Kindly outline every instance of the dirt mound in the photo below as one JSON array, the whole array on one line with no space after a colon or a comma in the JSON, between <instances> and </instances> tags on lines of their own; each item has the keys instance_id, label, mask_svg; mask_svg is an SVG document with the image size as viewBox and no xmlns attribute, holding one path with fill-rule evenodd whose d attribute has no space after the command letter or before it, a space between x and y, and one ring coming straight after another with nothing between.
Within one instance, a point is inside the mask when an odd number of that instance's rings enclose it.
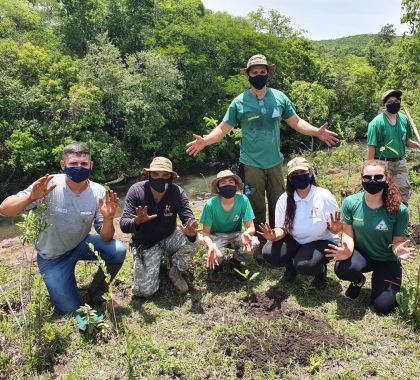
<instances>
[{"instance_id":1,"label":"dirt mound","mask_svg":"<svg viewBox=\"0 0 420 380\"><path fill-rule=\"evenodd\" d=\"M254 294L249 299L242 299L242 307L247 307L249 314L254 316L257 321L264 320L270 322L266 324L258 324L250 330L241 333L236 332L229 336L220 339L221 346L225 348L225 354L234 357L237 361L237 377L242 378L245 373L245 362L249 362L258 367L262 368L274 365L279 373L282 369L292 364L309 365L311 355L318 346L325 349L342 344L344 339L337 335L326 321L312 316L301 310L292 309L285 301L288 295L273 287L264 294Z\"/></svg>"}]
</instances>

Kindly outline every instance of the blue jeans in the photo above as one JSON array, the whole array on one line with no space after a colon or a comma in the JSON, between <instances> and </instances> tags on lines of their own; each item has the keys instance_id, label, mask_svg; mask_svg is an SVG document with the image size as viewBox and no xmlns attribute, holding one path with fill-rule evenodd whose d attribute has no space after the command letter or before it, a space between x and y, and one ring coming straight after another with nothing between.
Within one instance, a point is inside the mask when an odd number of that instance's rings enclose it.
<instances>
[{"instance_id":1,"label":"blue jeans","mask_svg":"<svg viewBox=\"0 0 420 380\"><path fill-rule=\"evenodd\" d=\"M125 258L126 249L124 244L117 240L103 241L99 235L93 235L89 234L81 243L72 250L60 257L55 259L44 259L38 254L37 259L39 270L45 283L52 302L57 312L61 314L72 313L85 303L83 302L78 289L75 276L75 266L78 260L96 260L96 256L89 248L87 243L92 243L106 264L122 264Z\"/></svg>"}]
</instances>

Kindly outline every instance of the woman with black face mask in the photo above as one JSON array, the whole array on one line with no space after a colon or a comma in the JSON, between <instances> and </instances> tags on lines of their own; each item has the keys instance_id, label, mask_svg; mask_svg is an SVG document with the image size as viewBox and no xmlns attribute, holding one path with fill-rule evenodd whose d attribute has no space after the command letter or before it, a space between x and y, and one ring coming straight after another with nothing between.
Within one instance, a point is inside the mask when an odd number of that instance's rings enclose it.
<instances>
[{"instance_id":1,"label":"woman with black face mask","mask_svg":"<svg viewBox=\"0 0 420 380\"><path fill-rule=\"evenodd\" d=\"M275 226L273 230L268 224L260 223L260 233L267 241L262 251L264 259L269 263L277 267L286 266L284 280L292 283L298 274L315 276L314 284L318 289L326 287L327 264L329 260L325 255L324 251L330 244L339 243L337 234L341 229L342 225L339 218L337 202L331 192L317 186L312 168L306 159L302 157L298 157L291 160L288 164L288 171L286 191L277 201L275 219Z\"/></svg>"},{"instance_id":2,"label":"woman with black face mask","mask_svg":"<svg viewBox=\"0 0 420 380\"><path fill-rule=\"evenodd\" d=\"M226 248L230 248L234 249L233 257L230 261L231 268L240 268L240 263L247 255L252 255L259 245L258 238L254 237L255 231L253 220L255 216L249 200L247 196L238 193L243 187L243 183L239 176L235 175L229 170L223 170L217 174L216 178L212 181L212 191L218 195L209 199L205 205L200 220L203 225L203 239L207 247L206 258L206 265L209 270L216 269L226 257ZM242 233L242 225L246 227Z\"/></svg>"},{"instance_id":3,"label":"woman with black face mask","mask_svg":"<svg viewBox=\"0 0 420 380\"><path fill-rule=\"evenodd\" d=\"M405 259L409 260L415 257L414 249L408 247L409 241L407 237L408 221L409 217L407 207L401 203L401 196L398 188L390 176L385 162L371 159L364 164L362 171L361 183L364 191L350 196L345 199L342 207L343 219L343 229L341 247L331 246L327 250L328 256L336 260L335 273L341 279L352 282L345 293L346 297L353 300L358 297L366 279L363 273L372 272L372 281L371 302L377 314L389 314L396 308L396 294L400 289L402 272L400 260Z\"/></svg>"}]
</instances>

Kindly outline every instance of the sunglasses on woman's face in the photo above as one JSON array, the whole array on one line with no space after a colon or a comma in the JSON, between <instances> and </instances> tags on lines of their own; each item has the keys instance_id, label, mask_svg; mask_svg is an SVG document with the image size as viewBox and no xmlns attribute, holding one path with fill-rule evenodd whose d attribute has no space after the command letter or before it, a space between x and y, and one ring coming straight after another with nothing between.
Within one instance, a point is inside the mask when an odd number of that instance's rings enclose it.
<instances>
[{"instance_id":1,"label":"sunglasses on woman's face","mask_svg":"<svg viewBox=\"0 0 420 380\"><path fill-rule=\"evenodd\" d=\"M363 175L362 177L363 181L382 181L384 179L385 175L383 174L378 174L374 175Z\"/></svg>"}]
</instances>

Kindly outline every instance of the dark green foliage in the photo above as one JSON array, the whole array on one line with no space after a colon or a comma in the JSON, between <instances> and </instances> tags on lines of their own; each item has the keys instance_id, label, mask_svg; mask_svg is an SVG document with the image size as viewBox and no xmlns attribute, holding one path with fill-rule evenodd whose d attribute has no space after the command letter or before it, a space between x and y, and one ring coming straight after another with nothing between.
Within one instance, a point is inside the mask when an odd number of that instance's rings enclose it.
<instances>
[{"instance_id":1,"label":"dark green foliage","mask_svg":"<svg viewBox=\"0 0 420 380\"><path fill-rule=\"evenodd\" d=\"M365 34L358 35L350 36L336 39L312 41L320 55L331 57L336 57L343 58L349 54L362 57L366 55L366 48L371 41L375 38L375 35Z\"/></svg>"},{"instance_id":2,"label":"dark green foliage","mask_svg":"<svg viewBox=\"0 0 420 380\"><path fill-rule=\"evenodd\" d=\"M105 181L115 178L123 172L133 171L154 155L168 155L175 163L187 161L201 163L212 161L234 162L238 159L240 131L229 134L223 141L207 148L195 158L185 155L185 143L191 140L193 133L206 134L211 128L202 121L205 116L221 121L231 100L248 87L247 79L239 72L251 54L264 53L278 68L268 84L283 91L294 101L299 115L318 127L330 119L334 129L338 125L355 131L354 138L365 138L367 124L379 111L380 93L391 87L400 88L415 120L420 116L419 80L420 76L418 61L420 50L419 39L411 36L397 37L392 25L385 25L377 35L360 35L335 40L311 42L302 36L302 31L293 29L291 19L274 10L259 9L244 17L235 17L223 12L213 12L206 9L200 0L82 0L0 0L0 157L0 174L4 180L0 185L0 200L10 191L15 183L29 183L46 172L57 172L61 148L72 141L86 141L92 150L95 163L94 180ZM300 149L316 149L324 144L296 133L284 124L282 131L282 150L287 154ZM404 0L404 21L409 23L413 34L417 33L416 2Z\"/></svg>"}]
</instances>

